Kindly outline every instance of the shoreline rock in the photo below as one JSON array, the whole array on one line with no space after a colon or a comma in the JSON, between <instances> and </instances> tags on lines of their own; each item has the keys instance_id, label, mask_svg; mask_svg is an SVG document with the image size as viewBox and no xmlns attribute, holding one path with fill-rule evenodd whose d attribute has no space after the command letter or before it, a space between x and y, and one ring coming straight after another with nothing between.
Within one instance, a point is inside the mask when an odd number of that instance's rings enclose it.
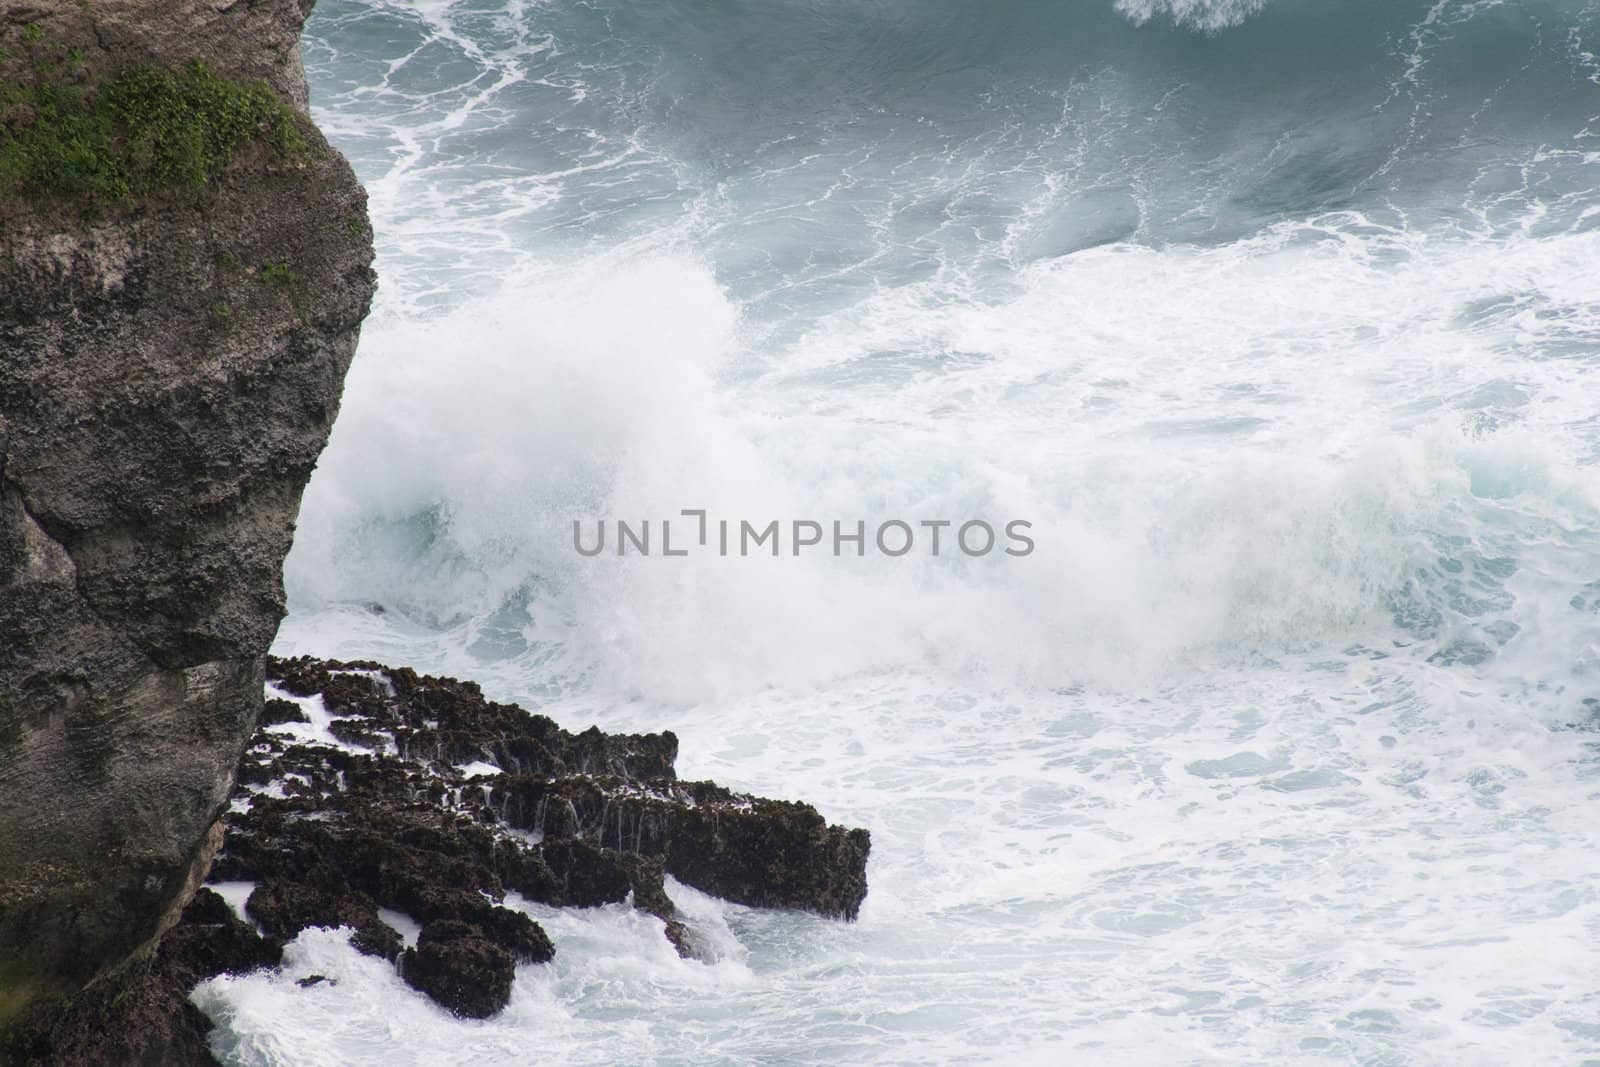
<instances>
[{"instance_id":1,"label":"shoreline rock","mask_svg":"<svg viewBox=\"0 0 1600 1067\"><path fill-rule=\"evenodd\" d=\"M854 919L865 896L869 832L829 825L810 805L745 796L708 782L685 783L676 779L677 738L670 733L606 735L595 728L571 734L546 717L485 699L477 685L374 663L269 659L268 686L299 715L282 708L258 729L244 758L211 880L255 883L244 909L271 942L280 945L310 926L349 926L357 950L393 961L406 981L457 1014L483 1018L505 1006L515 964L545 962L559 950L535 921L504 905L508 892L540 905L584 907L627 902L662 921L664 938L685 958L697 955L695 939L666 893L666 875L740 904L808 910L827 917ZM417 945L402 949L400 933L381 919L382 908L402 913L422 927Z\"/></svg>"},{"instance_id":2,"label":"shoreline rock","mask_svg":"<svg viewBox=\"0 0 1600 1067\"><path fill-rule=\"evenodd\" d=\"M406 983L460 1018L489 1018L508 1003L518 966L548 962L563 948L506 896L560 908L627 904L662 921L662 935L684 959L702 956L694 931L677 912L664 883L668 873L728 900L853 920L865 896L869 832L830 825L808 804L767 800L676 777L677 738L671 734L606 734L594 728L573 734L542 715L485 699L477 684L366 662L267 659L270 715L264 716L242 758L209 882L254 883L240 917L217 891L201 886L151 958L81 996L47 1028L14 1036L6 1064L64 1067L216 1067L206 1043L212 1024L187 998L207 978L279 966L285 944L308 927L347 927L352 948L389 961ZM400 913L420 930L413 946L384 918L385 909ZM317 974L296 983L306 989L330 979Z\"/></svg>"}]
</instances>

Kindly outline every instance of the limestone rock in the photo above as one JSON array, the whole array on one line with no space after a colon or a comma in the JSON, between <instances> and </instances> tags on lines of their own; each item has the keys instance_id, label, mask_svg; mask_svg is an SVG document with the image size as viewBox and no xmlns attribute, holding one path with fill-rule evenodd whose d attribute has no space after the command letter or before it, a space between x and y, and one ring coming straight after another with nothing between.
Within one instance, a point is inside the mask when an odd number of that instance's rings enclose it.
<instances>
[{"instance_id":1,"label":"limestone rock","mask_svg":"<svg viewBox=\"0 0 1600 1067\"><path fill-rule=\"evenodd\" d=\"M18 1016L146 959L161 931L176 919L216 844L212 829L233 786L233 772L262 705L263 657L284 611L280 569L292 537L301 491L327 438L374 283L364 194L347 164L304 122L311 153L294 162L247 149L204 187L171 189L129 203L91 204L66 192L0 196L0 1035ZM177 67L199 57L223 78L265 80L293 107L306 104L297 41L310 1L33 0L0 8L0 87L40 77L34 51L46 47L83 57L76 72Z\"/></svg>"}]
</instances>

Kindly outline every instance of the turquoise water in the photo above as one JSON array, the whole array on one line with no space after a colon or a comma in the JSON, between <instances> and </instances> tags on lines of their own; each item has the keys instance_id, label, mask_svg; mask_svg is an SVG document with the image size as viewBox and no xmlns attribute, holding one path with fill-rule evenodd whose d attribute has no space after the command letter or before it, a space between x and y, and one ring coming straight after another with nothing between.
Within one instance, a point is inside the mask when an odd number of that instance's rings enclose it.
<instances>
[{"instance_id":1,"label":"turquoise water","mask_svg":"<svg viewBox=\"0 0 1600 1067\"><path fill-rule=\"evenodd\" d=\"M555 963L522 971L511 1008L489 1023L455 1022L331 934L304 934L284 975L215 980L199 992L229 1063L638 1063L1547 1064L1600 1060L1600 764L1600 180L1600 2L1369 0L663 0L659 3L322 0L305 44L316 115L370 190L382 285L287 568L291 607L279 650L386 659L467 677L574 726L678 731L685 773L816 804L830 819L872 828L871 893L857 925L752 911L674 890L723 957L711 965L677 960L650 921L625 910L538 914L557 943ZM583 558L571 550L572 519L672 517L685 507L746 520L1028 519L1038 548L1029 556ZM301 991L292 980L311 969L341 980Z\"/></svg>"}]
</instances>

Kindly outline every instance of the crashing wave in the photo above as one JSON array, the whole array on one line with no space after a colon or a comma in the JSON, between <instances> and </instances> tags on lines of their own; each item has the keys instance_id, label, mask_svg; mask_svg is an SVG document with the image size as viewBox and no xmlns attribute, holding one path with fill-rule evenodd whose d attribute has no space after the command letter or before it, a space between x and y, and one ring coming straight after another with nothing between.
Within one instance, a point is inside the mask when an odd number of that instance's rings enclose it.
<instances>
[{"instance_id":1,"label":"crashing wave","mask_svg":"<svg viewBox=\"0 0 1600 1067\"><path fill-rule=\"evenodd\" d=\"M1140 26L1159 16L1166 16L1181 25L1213 32L1239 24L1265 7L1269 0L1116 0L1116 10Z\"/></svg>"}]
</instances>

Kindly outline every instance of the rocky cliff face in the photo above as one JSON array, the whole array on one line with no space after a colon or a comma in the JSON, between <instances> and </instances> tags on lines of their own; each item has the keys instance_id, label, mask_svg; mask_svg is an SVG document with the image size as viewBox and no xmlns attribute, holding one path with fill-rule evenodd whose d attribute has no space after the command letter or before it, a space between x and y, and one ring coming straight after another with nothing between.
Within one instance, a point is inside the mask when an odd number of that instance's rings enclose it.
<instances>
[{"instance_id":1,"label":"rocky cliff face","mask_svg":"<svg viewBox=\"0 0 1600 1067\"><path fill-rule=\"evenodd\" d=\"M0 4L0 1033L144 957L182 908L221 837L217 822L262 703L263 657L284 611L280 566L290 545L301 491L326 440L374 284L364 194L349 168L304 118L305 83L296 42L312 0L32 0Z\"/></svg>"}]
</instances>

